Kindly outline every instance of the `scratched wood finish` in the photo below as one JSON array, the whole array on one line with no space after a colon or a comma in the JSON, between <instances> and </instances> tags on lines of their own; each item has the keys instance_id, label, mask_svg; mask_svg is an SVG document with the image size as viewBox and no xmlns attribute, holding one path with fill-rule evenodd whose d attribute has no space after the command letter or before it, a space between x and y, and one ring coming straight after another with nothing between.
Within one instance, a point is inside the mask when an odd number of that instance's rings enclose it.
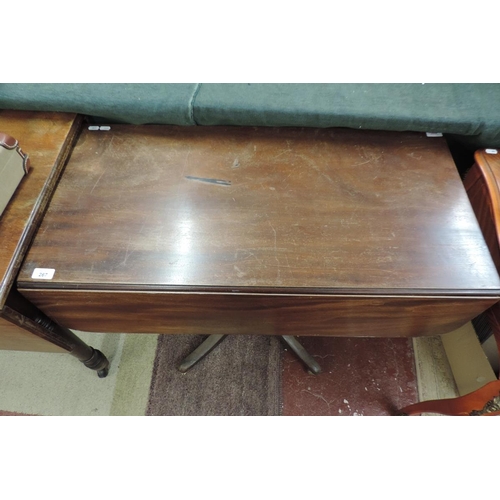
<instances>
[{"instance_id":1,"label":"scratched wood finish","mask_svg":"<svg viewBox=\"0 0 500 500\"><path fill-rule=\"evenodd\" d=\"M39 325L30 325L29 329L25 326L31 321L20 313L7 318L6 305L18 271L33 236L38 226L61 173L65 162L80 126L81 118L74 114L58 113L43 113L0 110L0 131L7 133L17 139L24 152L29 154L31 166L29 173L22 181L0 219L0 349L45 352L65 352L62 348L44 339L43 328Z\"/></svg>"},{"instance_id":2,"label":"scratched wood finish","mask_svg":"<svg viewBox=\"0 0 500 500\"><path fill-rule=\"evenodd\" d=\"M31 167L29 173L22 181L0 219L0 311L3 307L32 237L38 225L61 172L66 158L71 148L72 142L79 128L80 119L75 114L55 113L43 113L0 110L0 131L7 133L18 140L21 147L30 157Z\"/></svg>"},{"instance_id":3,"label":"scratched wood finish","mask_svg":"<svg viewBox=\"0 0 500 500\"><path fill-rule=\"evenodd\" d=\"M66 352L65 350L31 333L17 325L6 320L0 317L0 350L32 351L41 352Z\"/></svg>"},{"instance_id":4,"label":"scratched wood finish","mask_svg":"<svg viewBox=\"0 0 500 500\"><path fill-rule=\"evenodd\" d=\"M68 290L33 290L23 289L22 293L50 316L56 318L61 325L74 329L101 332L189 334L260 334L269 335L390 337L436 335L448 332L462 325L495 302L495 298L407 297L383 297L304 295L286 295L152 292L99 292Z\"/></svg>"},{"instance_id":5,"label":"scratched wood finish","mask_svg":"<svg viewBox=\"0 0 500 500\"><path fill-rule=\"evenodd\" d=\"M123 125L106 132L83 131L20 274L20 288L71 288L145 290L245 290L302 292L305 288L314 293L456 295L499 296L500 281L444 139L428 138L424 134L325 129L135 126ZM55 268L54 280L42 282L30 278L34 267Z\"/></svg>"}]
</instances>

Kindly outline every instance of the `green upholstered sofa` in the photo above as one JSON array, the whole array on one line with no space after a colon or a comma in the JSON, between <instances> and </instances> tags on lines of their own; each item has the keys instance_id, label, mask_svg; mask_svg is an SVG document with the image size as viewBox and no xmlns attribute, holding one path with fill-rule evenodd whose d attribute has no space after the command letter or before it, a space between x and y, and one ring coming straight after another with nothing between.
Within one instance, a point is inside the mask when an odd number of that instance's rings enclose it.
<instances>
[{"instance_id":1,"label":"green upholstered sofa","mask_svg":"<svg viewBox=\"0 0 500 500\"><path fill-rule=\"evenodd\" d=\"M465 155L465 162L472 161L472 152L477 148L500 148L500 84L243 84L16 84L0 84L0 109L14 109L77 112L101 121L140 124L148 123L193 126L217 125L256 126L340 127L400 131L440 132L447 138L455 158Z\"/></svg>"}]
</instances>

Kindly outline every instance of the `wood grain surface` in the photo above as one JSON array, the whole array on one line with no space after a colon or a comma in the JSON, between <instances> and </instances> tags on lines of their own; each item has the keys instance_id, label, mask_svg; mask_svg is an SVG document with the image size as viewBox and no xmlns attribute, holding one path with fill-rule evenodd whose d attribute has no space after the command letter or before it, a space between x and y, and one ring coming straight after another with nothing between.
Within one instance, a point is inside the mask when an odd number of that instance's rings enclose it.
<instances>
[{"instance_id":1,"label":"wood grain surface","mask_svg":"<svg viewBox=\"0 0 500 500\"><path fill-rule=\"evenodd\" d=\"M0 311L3 307L32 237L36 230L61 172L75 136L79 129L80 119L75 114L57 113L44 113L0 110L0 131L8 134L18 140L20 146L30 157L31 167L29 173L23 180L0 218Z\"/></svg>"},{"instance_id":2,"label":"wood grain surface","mask_svg":"<svg viewBox=\"0 0 500 500\"><path fill-rule=\"evenodd\" d=\"M66 352L64 349L39 337L15 324L0 317L0 350L32 351L41 352Z\"/></svg>"},{"instance_id":3,"label":"wood grain surface","mask_svg":"<svg viewBox=\"0 0 500 500\"><path fill-rule=\"evenodd\" d=\"M499 152L492 154L483 149L475 152L475 163L465 176L464 185L472 206L496 267L500 272L500 156ZM499 354L500 352L500 303L496 303L486 311L489 323L495 337Z\"/></svg>"},{"instance_id":4,"label":"wood grain surface","mask_svg":"<svg viewBox=\"0 0 500 500\"><path fill-rule=\"evenodd\" d=\"M22 289L22 293L42 310L65 327L79 330L101 332L190 334L262 334L267 335L391 337L433 335L446 333L462 325L495 302L495 298L417 297L374 297L331 295L287 295L151 292L98 292L74 290L34 290Z\"/></svg>"},{"instance_id":5,"label":"wood grain surface","mask_svg":"<svg viewBox=\"0 0 500 500\"><path fill-rule=\"evenodd\" d=\"M500 288L498 275L447 146L443 138L428 138L424 134L326 129L136 126L114 126L108 132L83 131L20 274L20 288L55 288L105 290L191 290L246 291L302 293L305 289L316 293L450 295L499 296ZM36 267L56 269L53 281L38 281L30 277Z\"/></svg>"},{"instance_id":6,"label":"wood grain surface","mask_svg":"<svg viewBox=\"0 0 500 500\"><path fill-rule=\"evenodd\" d=\"M45 352L65 352L63 347L48 341L42 326L38 325L21 313L6 306L11 295L13 285L18 271L33 236L40 222L63 168L75 138L80 128L81 118L74 114L58 113L44 113L0 110L0 131L8 134L18 140L21 148L29 155L31 167L27 175L22 181L0 219L0 349Z\"/></svg>"},{"instance_id":7,"label":"wood grain surface","mask_svg":"<svg viewBox=\"0 0 500 500\"><path fill-rule=\"evenodd\" d=\"M465 188L478 221L484 237L497 269L500 270L500 167L500 154L487 154L484 150L480 150L475 153L475 163L465 176L464 183Z\"/></svg>"}]
</instances>

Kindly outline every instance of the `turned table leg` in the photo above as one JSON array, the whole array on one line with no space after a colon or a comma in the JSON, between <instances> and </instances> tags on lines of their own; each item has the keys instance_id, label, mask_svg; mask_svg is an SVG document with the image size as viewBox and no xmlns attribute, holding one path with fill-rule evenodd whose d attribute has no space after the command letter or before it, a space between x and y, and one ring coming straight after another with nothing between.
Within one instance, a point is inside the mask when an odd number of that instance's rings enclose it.
<instances>
[{"instance_id":1,"label":"turned table leg","mask_svg":"<svg viewBox=\"0 0 500 500\"><path fill-rule=\"evenodd\" d=\"M50 342L61 347L78 359L87 367L98 372L98 377L103 378L107 376L109 369L109 362L105 355L100 351L86 344L70 330L58 324L47 316L18 292L11 290L5 306L2 310L2 316L13 323Z\"/></svg>"}]
</instances>

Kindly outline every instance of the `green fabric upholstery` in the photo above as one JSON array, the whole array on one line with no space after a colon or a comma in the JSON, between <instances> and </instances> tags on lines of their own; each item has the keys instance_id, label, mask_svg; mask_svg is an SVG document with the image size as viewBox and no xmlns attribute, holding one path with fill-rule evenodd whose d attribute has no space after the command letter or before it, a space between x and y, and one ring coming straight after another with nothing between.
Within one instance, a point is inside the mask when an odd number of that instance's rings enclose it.
<instances>
[{"instance_id":1,"label":"green fabric upholstery","mask_svg":"<svg viewBox=\"0 0 500 500\"><path fill-rule=\"evenodd\" d=\"M445 133L451 140L470 148L500 147L500 84L217 84L0 84L0 109L16 109L75 112L103 118L112 122L188 125L343 127L362 129L425 131Z\"/></svg>"},{"instance_id":2,"label":"green fabric upholstery","mask_svg":"<svg viewBox=\"0 0 500 500\"><path fill-rule=\"evenodd\" d=\"M196 83L186 84L0 84L0 109L10 109L73 112L106 118L110 121L138 124L148 123L186 125L194 125L191 102L198 87Z\"/></svg>"},{"instance_id":3,"label":"green fabric upholstery","mask_svg":"<svg viewBox=\"0 0 500 500\"><path fill-rule=\"evenodd\" d=\"M500 147L500 84L246 84L202 84L194 104L194 117L197 125L299 126L322 127L344 127L362 129L425 131L451 134L477 147Z\"/></svg>"}]
</instances>

